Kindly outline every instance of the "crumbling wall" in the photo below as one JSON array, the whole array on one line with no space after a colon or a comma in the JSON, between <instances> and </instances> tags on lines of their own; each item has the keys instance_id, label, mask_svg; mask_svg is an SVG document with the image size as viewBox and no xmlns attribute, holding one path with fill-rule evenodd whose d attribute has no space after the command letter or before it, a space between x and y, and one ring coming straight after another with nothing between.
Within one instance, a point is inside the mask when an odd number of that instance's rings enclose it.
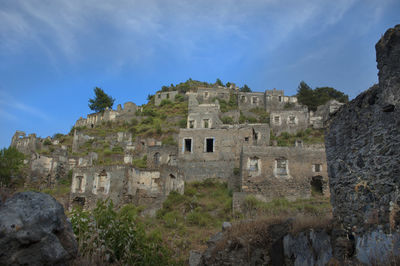
<instances>
[{"instance_id":1,"label":"crumbling wall","mask_svg":"<svg viewBox=\"0 0 400 266\"><path fill-rule=\"evenodd\" d=\"M175 101L175 96L178 95L178 91L169 91L167 92L157 92L155 95L155 105L158 106L161 104L162 100L164 100L165 99L170 101L173 102Z\"/></svg>"},{"instance_id":2,"label":"crumbling wall","mask_svg":"<svg viewBox=\"0 0 400 266\"><path fill-rule=\"evenodd\" d=\"M262 147L244 146L241 157L241 175L236 178L241 178L241 192L244 192L259 196L263 200L268 201L275 198L284 197L290 200L294 200L300 198L310 198L312 191L329 196L327 168L326 161L325 152L324 148L289 147Z\"/></svg>"},{"instance_id":3,"label":"crumbling wall","mask_svg":"<svg viewBox=\"0 0 400 266\"><path fill-rule=\"evenodd\" d=\"M265 93L265 105L266 111L270 112L278 110L284 110L287 105L289 104L295 106L299 106L297 102L297 97L291 96L284 96L284 91L282 90L276 90L275 88L272 90L266 90Z\"/></svg>"},{"instance_id":4,"label":"crumbling wall","mask_svg":"<svg viewBox=\"0 0 400 266\"><path fill-rule=\"evenodd\" d=\"M243 145L268 145L269 141L269 126L266 124L259 124L251 125L244 125L226 126L216 129L181 129L179 134L178 147L178 164L185 176L186 180L201 180L207 178L221 178L226 180L233 175L233 169L239 167L239 159L241 150Z\"/></svg>"},{"instance_id":5,"label":"crumbling wall","mask_svg":"<svg viewBox=\"0 0 400 266\"><path fill-rule=\"evenodd\" d=\"M334 218L351 235L355 238L357 258L363 262L368 262L368 256L374 256L373 251L378 252L377 256L388 257L391 252L399 253L400 235L400 120L400 24L394 28L389 29L376 45L377 59L379 74L379 85L372 87L361 94L333 115L326 133L326 149Z\"/></svg>"},{"instance_id":6,"label":"crumbling wall","mask_svg":"<svg viewBox=\"0 0 400 266\"><path fill-rule=\"evenodd\" d=\"M37 150L41 149L42 145L42 139L36 137L36 134L29 134L27 137L25 132L21 131L16 131L16 132L12 138L11 147L15 147L18 151L25 154L25 155L29 155Z\"/></svg>"},{"instance_id":7,"label":"crumbling wall","mask_svg":"<svg viewBox=\"0 0 400 266\"><path fill-rule=\"evenodd\" d=\"M271 131L275 134L279 134L283 132L287 132L292 134L297 132L301 130L305 130L309 124L309 114L307 108L300 108L300 110L295 110L271 111L270 116Z\"/></svg>"},{"instance_id":8,"label":"crumbling wall","mask_svg":"<svg viewBox=\"0 0 400 266\"><path fill-rule=\"evenodd\" d=\"M238 102L239 110L249 110L254 108L258 108L265 109L265 93L261 92L239 92L238 95Z\"/></svg>"}]
</instances>

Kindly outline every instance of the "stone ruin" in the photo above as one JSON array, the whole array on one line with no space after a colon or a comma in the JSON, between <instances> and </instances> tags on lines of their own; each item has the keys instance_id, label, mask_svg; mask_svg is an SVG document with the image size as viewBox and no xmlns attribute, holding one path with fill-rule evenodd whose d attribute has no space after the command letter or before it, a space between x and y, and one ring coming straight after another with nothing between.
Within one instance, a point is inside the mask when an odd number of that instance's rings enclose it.
<instances>
[{"instance_id":1,"label":"stone ruin","mask_svg":"<svg viewBox=\"0 0 400 266\"><path fill-rule=\"evenodd\" d=\"M72 171L72 185L69 205L80 205L86 208L94 207L97 199L111 198L117 205L130 202L146 205L150 214L161 205L162 201L173 190L183 193L185 181L203 180L207 178L218 178L225 181L234 193L234 209L239 211L242 200L248 195L254 195L261 200L268 201L277 197L285 197L290 200L310 197L313 190L329 196L327 169L324 145L306 145L299 140L291 147L278 147L271 139L271 134L278 135L284 132L293 133L310 128L323 128L330 113L335 112L341 104L333 101L322 106L314 113L298 103L296 97L284 95L283 90L267 90L263 92L240 92L235 85L228 88L220 87L200 87L181 96L188 101L187 127L179 130L179 134L173 134L173 138L177 145L167 146L152 138L133 138L130 132L110 132L101 137L84 134L81 128L89 129L116 123L128 123L133 120L141 121L144 117L137 115L141 108L130 102L118 106L116 110L108 109L102 112L89 115L76 121L71 145L64 145L49 137L45 139L38 138L33 134L26 136L24 132L17 131L12 140L12 145L27 155L30 172L28 181L40 181L44 187L51 187L58 182L59 178ZM79 153L80 148L100 138L112 147L121 147L122 153L113 155L113 160L119 163L103 166L98 163L98 155L95 151L84 155ZM254 117L253 109L269 114L269 123L239 123L240 116ZM163 100L175 101L178 91L156 92L154 97L155 105L160 105ZM147 156L147 169L140 169L132 166L133 160ZM221 112L221 100L228 102L233 100L236 104L237 109ZM221 119L228 117L232 120L234 124L224 124ZM57 144L55 150L49 151L46 143ZM38 152L43 150L47 151L46 156Z\"/></svg>"}]
</instances>

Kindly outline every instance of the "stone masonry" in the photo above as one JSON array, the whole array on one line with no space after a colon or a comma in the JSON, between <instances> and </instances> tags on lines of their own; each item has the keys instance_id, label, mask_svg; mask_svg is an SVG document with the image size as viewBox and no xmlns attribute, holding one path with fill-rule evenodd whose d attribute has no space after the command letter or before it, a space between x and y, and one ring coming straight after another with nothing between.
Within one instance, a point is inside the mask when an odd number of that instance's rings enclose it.
<instances>
[{"instance_id":1,"label":"stone masonry","mask_svg":"<svg viewBox=\"0 0 400 266\"><path fill-rule=\"evenodd\" d=\"M334 218L347 232L355 241L357 258L364 263L369 263L371 255L375 258L387 258L391 255L399 255L400 247L400 24L393 28L388 30L376 45L377 60L379 72L379 83L361 94L333 115L326 133L326 147L330 187Z\"/></svg>"}]
</instances>

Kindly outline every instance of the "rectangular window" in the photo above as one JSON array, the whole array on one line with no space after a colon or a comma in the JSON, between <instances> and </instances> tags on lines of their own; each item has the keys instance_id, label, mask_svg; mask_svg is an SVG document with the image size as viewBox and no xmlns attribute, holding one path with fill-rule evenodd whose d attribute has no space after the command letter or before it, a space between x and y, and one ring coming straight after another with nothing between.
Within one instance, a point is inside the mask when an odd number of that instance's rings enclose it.
<instances>
[{"instance_id":1,"label":"rectangular window","mask_svg":"<svg viewBox=\"0 0 400 266\"><path fill-rule=\"evenodd\" d=\"M75 191L78 192L83 192L82 186L83 180L83 176L76 176Z\"/></svg>"},{"instance_id":2,"label":"rectangular window","mask_svg":"<svg viewBox=\"0 0 400 266\"><path fill-rule=\"evenodd\" d=\"M170 97L170 95L171 94L167 93L166 98L169 99Z\"/></svg>"},{"instance_id":3,"label":"rectangular window","mask_svg":"<svg viewBox=\"0 0 400 266\"><path fill-rule=\"evenodd\" d=\"M276 162L276 174L279 175L287 175L287 160L285 159L277 159Z\"/></svg>"},{"instance_id":4,"label":"rectangular window","mask_svg":"<svg viewBox=\"0 0 400 266\"><path fill-rule=\"evenodd\" d=\"M252 102L253 104L257 104L258 102L258 97L252 97Z\"/></svg>"},{"instance_id":5,"label":"rectangular window","mask_svg":"<svg viewBox=\"0 0 400 266\"><path fill-rule=\"evenodd\" d=\"M194 120L190 120L189 123L189 128L194 128L194 123L195 121Z\"/></svg>"},{"instance_id":6,"label":"rectangular window","mask_svg":"<svg viewBox=\"0 0 400 266\"><path fill-rule=\"evenodd\" d=\"M249 171L258 171L259 166L258 163L258 158L254 157L255 158L250 158L249 167Z\"/></svg>"},{"instance_id":7,"label":"rectangular window","mask_svg":"<svg viewBox=\"0 0 400 266\"><path fill-rule=\"evenodd\" d=\"M186 152L191 153L192 151L192 139L184 139L184 152Z\"/></svg>"},{"instance_id":8,"label":"rectangular window","mask_svg":"<svg viewBox=\"0 0 400 266\"><path fill-rule=\"evenodd\" d=\"M279 102L282 102L282 96L279 96L278 98Z\"/></svg>"},{"instance_id":9,"label":"rectangular window","mask_svg":"<svg viewBox=\"0 0 400 266\"><path fill-rule=\"evenodd\" d=\"M321 165L322 164L314 164L314 172L321 172L321 167L322 169Z\"/></svg>"},{"instance_id":10,"label":"rectangular window","mask_svg":"<svg viewBox=\"0 0 400 266\"><path fill-rule=\"evenodd\" d=\"M204 128L209 128L209 119L205 119L203 120L204 126Z\"/></svg>"},{"instance_id":11,"label":"rectangular window","mask_svg":"<svg viewBox=\"0 0 400 266\"><path fill-rule=\"evenodd\" d=\"M245 142L248 142L249 141L249 137L245 137Z\"/></svg>"},{"instance_id":12,"label":"rectangular window","mask_svg":"<svg viewBox=\"0 0 400 266\"><path fill-rule=\"evenodd\" d=\"M208 98L209 97L209 93L208 92L204 92L204 98Z\"/></svg>"},{"instance_id":13,"label":"rectangular window","mask_svg":"<svg viewBox=\"0 0 400 266\"><path fill-rule=\"evenodd\" d=\"M280 116L275 116L274 118L274 122L277 124L281 123L280 122Z\"/></svg>"},{"instance_id":14,"label":"rectangular window","mask_svg":"<svg viewBox=\"0 0 400 266\"><path fill-rule=\"evenodd\" d=\"M289 124L295 124L296 118L295 116L289 116Z\"/></svg>"},{"instance_id":15,"label":"rectangular window","mask_svg":"<svg viewBox=\"0 0 400 266\"><path fill-rule=\"evenodd\" d=\"M211 153L214 152L214 138L206 138L205 143L205 150L207 153Z\"/></svg>"}]
</instances>

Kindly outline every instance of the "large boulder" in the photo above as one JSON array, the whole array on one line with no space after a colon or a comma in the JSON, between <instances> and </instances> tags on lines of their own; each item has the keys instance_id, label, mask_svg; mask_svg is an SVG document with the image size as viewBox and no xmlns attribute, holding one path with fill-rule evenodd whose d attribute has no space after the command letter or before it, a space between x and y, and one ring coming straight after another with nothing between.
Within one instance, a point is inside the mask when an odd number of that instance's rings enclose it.
<instances>
[{"instance_id":1,"label":"large boulder","mask_svg":"<svg viewBox=\"0 0 400 266\"><path fill-rule=\"evenodd\" d=\"M36 192L24 192L15 194L0 206L0 265L65 265L74 258L76 257L78 249L71 225L67 220L62 205L49 195Z\"/></svg>"}]
</instances>

